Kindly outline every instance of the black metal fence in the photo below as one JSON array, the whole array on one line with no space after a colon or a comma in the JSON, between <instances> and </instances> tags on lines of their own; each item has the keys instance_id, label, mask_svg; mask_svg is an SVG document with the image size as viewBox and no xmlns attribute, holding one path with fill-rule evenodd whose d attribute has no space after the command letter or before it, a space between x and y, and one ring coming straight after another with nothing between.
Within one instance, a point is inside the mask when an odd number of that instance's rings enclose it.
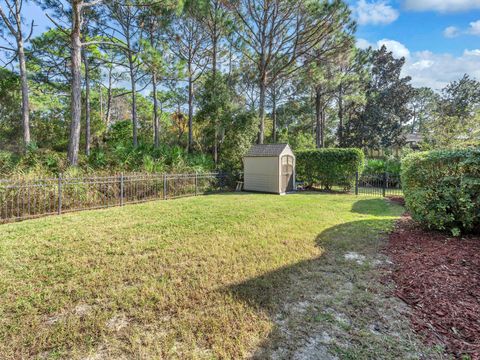
<instances>
[{"instance_id":1,"label":"black metal fence","mask_svg":"<svg viewBox=\"0 0 480 360\"><path fill-rule=\"evenodd\" d=\"M403 195L400 176L396 174L383 173L365 174L354 173L352 175L340 177L336 176L324 176L317 178L313 184L307 185L299 183L298 189L302 189L306 190L311 189L330 192L334 192L355 193L355 195L382 196L399 196Z\"/></svg>"},{"instance_id":2,"label":"black metal fence","mask_svg":"<svg viewBox=\"0 0 480 360\"><path fill-rule=\"evenodd\" d=\"M229 183L226 175L219 173L198 174L122 174L113 176L75 177L64 177L28 180L24 179L16 179L0 180L0 223L9 222L76 211L105 208L162 199L171 199L197 195L229 189Z\"/></svg>"},{"instance_id":3,"label":"black metal fence","mask_svg":"<svg viewBox=\"0 0 480 360\"><path fill-rule=\"evenodd\" d=\"M363 174L359 175L358 172L355 177L355 194L358 195L383 196L383 197L390 196L399 196L403 195L401 184L401 180L399 175L386 173L374 174Z\"/></svg>"},{"instance_id":4,"label":"black metal fence","mask_svg":"<svg viewBox=\"0 0 480 360\"><path fill-rule=\"evenodd\" d=\"M219 173L197 174L123 174L112 176L74 177L62 177L30 180L24 179L16 179L0 180L0 223L16 221L45 216L77 211L105 208L162 199L171 199L227 190L232 190L232 182L227 175ZM315 188L330 191L353 192L357 195L380 196L401 196L402 192L400 176L386 173L380 174L356 174L344 179L324 179L317 184Z\"/></svg>"}]
</instances>

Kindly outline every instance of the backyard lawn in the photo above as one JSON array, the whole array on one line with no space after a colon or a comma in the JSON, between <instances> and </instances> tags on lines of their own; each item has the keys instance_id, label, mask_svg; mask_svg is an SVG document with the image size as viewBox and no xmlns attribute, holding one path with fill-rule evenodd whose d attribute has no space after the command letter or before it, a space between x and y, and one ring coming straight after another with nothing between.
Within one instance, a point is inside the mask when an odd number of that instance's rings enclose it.
<instances>
[{"instance_id":1,"label":"backyard lawn","mask_svg":"<svg viewBox=\"0 0 480 360\"><path fill-rule=\"evenodd\" d=\"M418 358L430 351L422 346L410 329L405 306L388 294L388 285L381 282L382 267L388 260L378 252L387 234L403 211L402 207L379 198L306 193L284 196L241 194L222 194L91 211L0 226L0 358L70 358L93 359L124 358L238 358L247 357L289 359L368 358Z\"/></svg>"}]
</instances>

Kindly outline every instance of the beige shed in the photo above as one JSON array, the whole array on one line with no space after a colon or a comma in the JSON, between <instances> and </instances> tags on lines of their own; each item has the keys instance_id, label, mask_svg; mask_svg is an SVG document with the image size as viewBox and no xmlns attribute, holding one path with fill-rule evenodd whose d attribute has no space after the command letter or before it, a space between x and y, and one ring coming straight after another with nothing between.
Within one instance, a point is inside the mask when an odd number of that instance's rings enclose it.
<instances>
[{"instance_id":1,"label":"beige shed","mask_svg":"<svg viewBox=\"0 0 480 360\"><path fill-rule=\"evenodd\" d=\"M289 145L287 144L268 144L266 145L254 145L244 157L244 191L251 191L284 194L295 189L295 157Z\"/></svg>"}]
</instances>

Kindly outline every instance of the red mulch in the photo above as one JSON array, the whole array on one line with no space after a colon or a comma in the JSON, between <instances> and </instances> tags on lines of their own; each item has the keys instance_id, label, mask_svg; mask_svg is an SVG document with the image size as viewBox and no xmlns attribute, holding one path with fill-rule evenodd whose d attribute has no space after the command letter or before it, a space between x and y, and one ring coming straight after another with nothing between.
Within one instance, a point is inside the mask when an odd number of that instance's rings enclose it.
<instances>
[{"instance_id":1,"label":"red mulch","mask_svg":"<svg viewBox=\"0 0 480 360\"><path fill-rule=\"evenodd\" d=\"M397 225L396 230L392 233L386 250L395 265L392 277L396 285L395 294L412 308L411 320L415 330L425 336L426 341L431 344L443 344L447 352L457 357L468 354L471 359L480 359L480 237L453 238L441 233L423 230L411 220L410 216L405 216Z\"/></svg>"}]
</instances>

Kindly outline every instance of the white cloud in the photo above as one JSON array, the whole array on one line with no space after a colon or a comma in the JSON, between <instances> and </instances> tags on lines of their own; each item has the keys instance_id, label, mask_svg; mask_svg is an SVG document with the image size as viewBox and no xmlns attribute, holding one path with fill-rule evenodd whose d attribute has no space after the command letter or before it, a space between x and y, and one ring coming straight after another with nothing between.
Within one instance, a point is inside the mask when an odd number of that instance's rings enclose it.
<instances>
[{"instance_id":1,"label":"white cloud","mask_svg":"<svg viewBox=\"0 0 480 360\"><path fill-rule=\"evenodd\" d=\"M356 41L356 47L360 49L366 49L370 47L373 47L374 45L365 39L361 38L357 38Z\"/></svg>"},{"instance_id":2,"label":"white cloud","mask_svg":"<svg viewBox=\"0 0 480 360\"><path fill-rule=\"evenodd\" d=\"M430 60L420 60L410 65L412 69L420 70L427 69L434 65L434 61Z\"/></svg>"},{"instance_id":3,"label":"white cloud","mask_svg":"<svg viewBox=\"0 0 480 360\"><path fill-rule=\"evenodd\" d=\"M468 50L467 48L464 52L464 56L480 56L480 49Z\"/></svg>"},{"instance_id":4,"label":"white cloud","mask_svg":"<svg viewBox=\"0 0 480 360\"><path fill-rule=\"evenodd\" d=\"M399 16L399 12L391 6L389 5L387 1L374 1L370 2L367 0L359 0L356 6L353 7L353 13L354 13L358 23L361 25L365 25L369 24L376 25L384 25L389 24L395 21Z\"/></svg>"},{"instance_id":5,"label":"white cloud","mask_svg":"<svg viewBox=\"0 0 480 360\"><path fill-rule=\"evenodd\" d=\"M462 77L465 73L475 78L480 79L480 49L474 50L465 50L461 56L454 56L451 54L437 54L427 51L413 53L410 61L407 61L404 70L404 74L412 77L412 84L415 86L428 86L436 90L440 90L447 84L452 81L457 80Z\"/></svg>"},{"instance_id":6,"label":"white cloud","mask_svg":"<svg viewBox=\"0 0 480 360\"><path fill-rule=\"evenodd\" d=\"M460 31L461 32L457 27L453 26L448 26L450 27L445 28L443 32L444 37L449 38L454 38L460 35Z\"/></svg>"},{"instance_id":7,"label":"white cloud","mask_svg":"<svg viewBox=\"0 0 480 360\"><path fill-rule=\"evenodd\" d=\"M387 50L392 52L394 57L399 58L403 57L408 58L410 57L410 52L406 46L399 42L394 40L387 39L384 39L377 41L377 48L379 48L384 45L386 46Z\"/></svg>"},{"instance_id":8,"label":"white cloud","mask_svg":"<svg viewBox=\"0 0 480 360\"><path fill-rule=\"evenodd\" d=\"M468 33L474 35L480 36L480 20L473 22L470 23L470 26L468 30Z\"/></svg>"},{"instance_id":9,"label":"white cloud","mask_svg":"<svg viewBox=\"0 0 480 360\"><path fill-rule=\"evenodd\" d=\"M403 57L407 58L410 56L410 52L406 46L399 42L395 40L388 39L384 39L380 40L375 43L372 43L365 39L361 38L356 38L356 46L361 49L366 49L370 47L374 49L378 49L385 45L388 51L392 52L393 56L397 58Z\"/></svg>"},{"instance_id":10,"label":"white cloud","mask_svg":"<svg viewBox=\"0 0 480 360\"><path fill-rule=\"evenodd\" d=\"M400 42L389 39L383 39L378 41L374 44L364 39L357 39L357 46L362 44L364 49L372 45L372 48L377 49L384 45L391 51L395 57L405 57L406 61L402 73L403 76L410 76L412 79L412 85L416 87L429 87L435 90L440 90L452 81L460 79L465 73L475 78L480 80L480 49L466 49L460 56L456 56L446 53L442 54L429 51L410 52L408 48Z\"/></svg>"},{"instance_id":11,"label":"white cloud","mask_svg":"<svg viewBox=\"0 0 480 360\"><path fill-rule=\"evenodd\" d=\"M433 11L446 13L449 12L465 11L469 10L480 9L480 0L404 0L404 5L406 9L416 11Z\"/></svg>"}]
</instances>

